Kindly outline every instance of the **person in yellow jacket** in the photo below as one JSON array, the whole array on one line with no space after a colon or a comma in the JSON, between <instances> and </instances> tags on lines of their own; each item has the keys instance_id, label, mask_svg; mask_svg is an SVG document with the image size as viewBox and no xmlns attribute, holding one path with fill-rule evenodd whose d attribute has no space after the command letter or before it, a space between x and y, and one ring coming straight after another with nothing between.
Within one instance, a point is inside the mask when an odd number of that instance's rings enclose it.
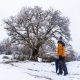
<instances>
[{"instance_id":1,"label":"person in yellow jacket","mask_svg":"<svg viewBox=\"0 0 80 80\"><path fill-rule=\"evenodd\" d=\"M66 58L65 49L65 44L62 37L60 37L58 41L57 51L57 55L59 58L59 64L58 62L59 66L59 73L57 74L62 74L64 70L64 75L67 75L68 73L67 68L65 62L65 56Z\"/></svg>"}]
</instances>

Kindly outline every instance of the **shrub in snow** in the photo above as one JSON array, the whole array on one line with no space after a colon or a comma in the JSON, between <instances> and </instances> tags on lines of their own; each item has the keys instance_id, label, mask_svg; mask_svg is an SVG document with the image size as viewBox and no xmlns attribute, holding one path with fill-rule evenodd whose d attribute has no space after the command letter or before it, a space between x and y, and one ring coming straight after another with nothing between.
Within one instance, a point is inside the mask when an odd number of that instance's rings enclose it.
<instances>
[{"instance_id":1,"label":"shrub in snow","mask_svg":"<svg viewBox=\"0 0 80 80\"><path fill-rule=\"evenodd\" d=\"M9 59L9 57L7 56L3 56L3 59Z\"/></svg>"},{"instance_id":2,"label":"shrub in snow","mask_svg":"<svg viewBox=\"0 0 80 80\"><path fill-rule=\"evenodd\" d=\"M20 61L24 61L28 59L27 58L25 55L19 55L16 59Z\"/></svg>"},{"instance_id":3,"label":"shrub in snow","mask_svg":"<svg viewBox=\"0 0 80 80\"><path fill-rule=\"evenodd\" d=\"M6 50L6 55L11 55L12 53L9 49L7 52Z\"/></svg>"}]
</instances>

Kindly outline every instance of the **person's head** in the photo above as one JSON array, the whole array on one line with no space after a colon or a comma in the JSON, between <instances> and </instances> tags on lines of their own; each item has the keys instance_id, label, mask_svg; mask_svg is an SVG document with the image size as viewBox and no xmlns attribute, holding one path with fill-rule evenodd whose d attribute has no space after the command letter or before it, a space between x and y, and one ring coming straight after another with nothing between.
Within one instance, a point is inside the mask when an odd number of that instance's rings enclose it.
<instances>
[{"instance_id":1,"label":"person's head","mask_svg":"<svg viewBox=\"0 0 80 80\"><path fill-rule=\"evenodd\" d=\"M60 36L58 41L62 41L63 40L62 36Z\"/></svg>"},{"instance_id":2,"label":"person's head","mask_svg":"<svg viewBox=\"0 0 80 80\"><path fill-rule=\"evenodd\" d=\"M60 36L58 42L59 43L60 43L64 46L65 46L65 42L62 36Z\"/></svg>"}]
</instances>

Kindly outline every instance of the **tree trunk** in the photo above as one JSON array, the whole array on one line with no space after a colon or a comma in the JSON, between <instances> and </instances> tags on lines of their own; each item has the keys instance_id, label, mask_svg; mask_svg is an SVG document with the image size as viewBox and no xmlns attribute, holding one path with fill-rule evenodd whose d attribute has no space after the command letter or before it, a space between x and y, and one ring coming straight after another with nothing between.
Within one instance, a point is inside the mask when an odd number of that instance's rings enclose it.
<instances>
[{"instance_id":1,"label":"tree trunk","mask_svg":"<svg viewBox=\"0 0 80 80\"><path fill-rule=\"evenodd\" d=\"M35 48L34 50L33 48L32 54L32 58L31 59L36 61L37 60L39 48Z\"/></svg>"}]
</instances>

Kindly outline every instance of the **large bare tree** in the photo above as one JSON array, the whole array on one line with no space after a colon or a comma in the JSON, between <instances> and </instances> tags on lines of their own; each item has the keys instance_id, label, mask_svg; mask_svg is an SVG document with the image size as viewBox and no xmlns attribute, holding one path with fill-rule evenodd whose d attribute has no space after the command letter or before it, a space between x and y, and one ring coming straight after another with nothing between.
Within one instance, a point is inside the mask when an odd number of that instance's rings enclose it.
<instances>
[{"instance_id":1,"label":"large bare tree","mask_svg":"<svg viewBox=\"0 0 80 80\"><path fill-rule=\"evenodd\" d=\"M38 55L39 48L49 39L52 38L52 37L57 39L58 37L58 35L64 35L67 40L70 40L70 32L68 27L69 25L69 19L66 17L62 16L60 11L51 9L47 10L43 10L39 7L37 6L33 8L23 8L16 16L12 16L8 19L4 20L5 24L6 24L5 28L7 29L9 36L11 36L12 42L15 42L17 44L21 44L28 45L32 50L32 56L34 59L36 55Z\"/></svg>"}]
</instances>

